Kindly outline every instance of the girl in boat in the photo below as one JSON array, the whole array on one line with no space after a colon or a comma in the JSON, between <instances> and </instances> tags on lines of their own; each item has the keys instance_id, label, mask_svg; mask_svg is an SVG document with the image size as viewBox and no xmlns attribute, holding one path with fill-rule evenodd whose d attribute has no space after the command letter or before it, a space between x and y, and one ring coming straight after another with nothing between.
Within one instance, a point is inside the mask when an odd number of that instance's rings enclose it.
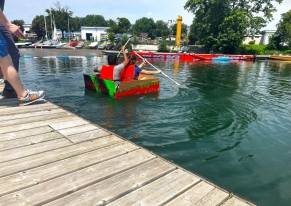
<instances>
[{"instance_id":1,"label":"girl in boat","mask_svg":"<svg viewBox=\"0 0 291 206\"><path fill-rule=\"evenodd\" d=\"M135 64L137 64L137 60L136 55L130 55L129 58L129 62L128 66L134 64L135 66L134 73L134 79L137 80L142 80L144 77L139 78L139 74L144 74L151 75L161 73L161 70L153 71L151 71L143 69L142 68L146 63L145 59L143 59L143 62L138 66Z\"/></svg>"}]
</instances>

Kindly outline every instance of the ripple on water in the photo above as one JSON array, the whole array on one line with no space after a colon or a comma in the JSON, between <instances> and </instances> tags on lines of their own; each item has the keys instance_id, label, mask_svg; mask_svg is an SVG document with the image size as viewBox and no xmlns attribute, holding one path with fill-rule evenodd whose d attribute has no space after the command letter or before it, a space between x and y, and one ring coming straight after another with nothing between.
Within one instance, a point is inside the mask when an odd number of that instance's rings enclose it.
<instances>
[{"instance_id":1,"label":"ripple on water","mask_svg":"<svg viewBox=\"0 0 291 206\"><path fill-rule=\"evenodd\" d=\"M169 76L182 85L176 85L163 75L158 75L161 81L159 93L144 95L119 99L115 99L84 89L83 72L91 72L94 67L106 63L106 58L84 58L64 59L48 58L20 59L20 74L25 86L29 88L38 88L47 90L47 99L63 107L140 145L189 170L207 178L216 183L261 205L291 205L290 195L285 192L291 190L291 171L287 170L290 159L291 132L290 128L291 122L291 64L276 64L265 62L241 62L225 64L215 64L204 62L193 62L189 63L170 61L151 61L155 66L162 69Z\"/></svg>"}]
</instances>

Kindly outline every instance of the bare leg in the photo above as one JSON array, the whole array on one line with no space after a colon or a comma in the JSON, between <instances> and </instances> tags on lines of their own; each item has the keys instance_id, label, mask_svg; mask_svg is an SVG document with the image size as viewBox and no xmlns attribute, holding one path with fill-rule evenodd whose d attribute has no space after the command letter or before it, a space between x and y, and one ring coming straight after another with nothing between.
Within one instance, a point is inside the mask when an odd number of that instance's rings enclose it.
<instances>
[{"instance_id":1,"label":"bare leg","mask_svg":"<svg viewBox=\"0 0 291 206\"><path fill-rule=\"evenodd\" d=\"M10 55L8 55L0 59L1 71L6 79L13 87L19 97L24 97L27 95L27 91L24 88L21 82L20 78L13 65Z\"/></svg>"}]
</instances>

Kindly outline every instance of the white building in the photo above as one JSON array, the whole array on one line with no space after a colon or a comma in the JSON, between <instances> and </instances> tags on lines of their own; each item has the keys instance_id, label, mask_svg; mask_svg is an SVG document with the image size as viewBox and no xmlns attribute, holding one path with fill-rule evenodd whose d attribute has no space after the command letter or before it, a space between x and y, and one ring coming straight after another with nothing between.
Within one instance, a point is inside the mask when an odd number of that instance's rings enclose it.
<instances>
[{"instance_id":1,"label":"white building","mask_svg":"<svg viewBox=\"0 0 291 206\"><path fill-rule=\"evenodd\" d=\"M92 27L82 26L81 29L81 39L95 41L100 41L103 37L107 37L107 33L106 30L110 28L108 27Z\"/></svg>"},{"instance_id":2,"label":"white building","mask_svg":"<svg viewBox=\"0 0 291 206\"><path fill-rule=\"evenodd\" d=\"M23 24L24 32L23 32L25 36L27 34L31 27L31 24Z\"/></svg>"},{"instance_id":3,"label":"white building","mask_svg":"<svg viewBox=\"0 0 291 206\"><path fill-rule=\"evenodd\" d=\"M254 37L252 37L246 36L244 39L243 44L249 44L250 41L255 41L255 44L260 44L267 45L269 43L269 39L274 33L275 35L276 30L265 30L265 34L263 35L254 35Z\"/></svg>"}]
</instances>

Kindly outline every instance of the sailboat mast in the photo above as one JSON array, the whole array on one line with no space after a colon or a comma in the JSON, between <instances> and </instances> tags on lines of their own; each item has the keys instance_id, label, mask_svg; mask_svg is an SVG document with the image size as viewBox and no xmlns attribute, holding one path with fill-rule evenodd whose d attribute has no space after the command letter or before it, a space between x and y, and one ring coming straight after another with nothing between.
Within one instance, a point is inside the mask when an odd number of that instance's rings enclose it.
<instances>
[{"instance_id":1,"label":"sailboat mast","mask_svg":"<svg viewBox=\"0 0 291 206\"><path fill-rule=\"evenodd\" d=\"M69 17L68 20L68 29L69 41L70 43L70 35L69 22Z\"/></svg>"},{"instance_id":2,"label":"sailboat mast","mask_svg":"<svg viewBox=\"0 0 291 206\"><path fill-rule=\"evenodd\" d=\"M45 25L46 39L48 39L48 37L47 34L48 36L47 30L46 19L44 14L44 21Z\"/></svg>"}]
</instances>

